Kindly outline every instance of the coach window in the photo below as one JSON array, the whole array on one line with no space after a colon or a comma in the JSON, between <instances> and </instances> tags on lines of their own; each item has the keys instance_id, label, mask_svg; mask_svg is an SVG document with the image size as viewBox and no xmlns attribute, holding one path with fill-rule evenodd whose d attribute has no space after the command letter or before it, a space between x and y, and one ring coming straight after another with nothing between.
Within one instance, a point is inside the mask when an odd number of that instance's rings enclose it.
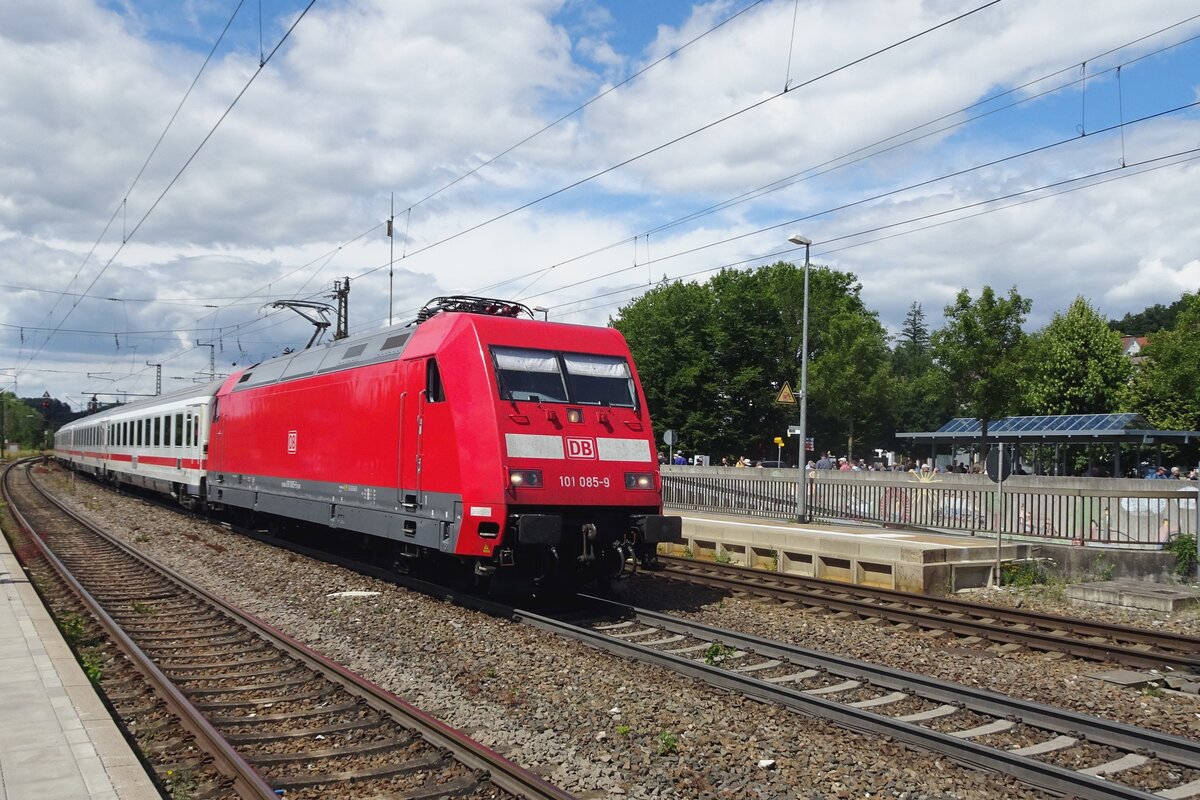
<instances>
[{"instance_id":1,"label":"coach window","mask_svg":"<svg viewBox=\"0 0 1200 800\"><path fill-rule=\"evenodd\" d=\"M427 362L427 387L426 398L428 402L441 402L445 400L445 396L438 366L435 358L430 358Z\"/></svg>"},{"instance_id":2,"label":"coach window","mask_svg":"<svg viewBox=\"0 0 1200 800\"><path fill-rule=\"evenodd\" d=\"M182 447L184 443L183 432L183 416L181 412L175 415L174 447Z\"/></svg>"},{"instance_id":3,"label":"coach window","mask_svg":"<svg viewBox=\"0 0 1200 800\"><path fill-rule=\"evenodd\" d=\"M192 420L192 416L190 413L185 416L184 425L184 442L186 447L193 447Z\"/></svg>"},{"instance_id":4,"label":"coach window","mask_svg":"<svg viewBox=\"0 0 1200 800\"><path fill-rule=\"evenodd\" d=\"M161 440L161 417L153 417L153 431L152 446L156 447L160 446Z\"/></svg>"}]
</instances>

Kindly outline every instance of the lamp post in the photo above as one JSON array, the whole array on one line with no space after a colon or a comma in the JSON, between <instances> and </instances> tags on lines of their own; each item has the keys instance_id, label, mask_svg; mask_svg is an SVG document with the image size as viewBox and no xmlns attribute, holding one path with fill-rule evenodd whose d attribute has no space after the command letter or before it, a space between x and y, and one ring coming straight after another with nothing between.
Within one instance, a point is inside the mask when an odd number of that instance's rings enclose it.
<instances>
[{"instance_id":1,"label":"lamp post","mask_svg":"<svg viewBox=\"0 0 1200 800\"><path fill-rule=\"evenodd\" d=\"M794 234L787 239L791 243L805 246L803 305L802 315L801 371L800 388L800 430L799 489L797 503L797 522L804 523L808 522L808 508L807 439L807 383L808 337L809 277L811 239L798 234Z\"/></svg>"},{"instance_id":2,"label":"lamp post","mask_svg":"<svg viewBox=\"0 0 1200 800\"><path fill-rule=\"evenodd\" d=\"M549 309L545 307L539 306L532 307L532 311L542 313L544 321L548 321L548 313Z\"/></svg>"}]
</instances>

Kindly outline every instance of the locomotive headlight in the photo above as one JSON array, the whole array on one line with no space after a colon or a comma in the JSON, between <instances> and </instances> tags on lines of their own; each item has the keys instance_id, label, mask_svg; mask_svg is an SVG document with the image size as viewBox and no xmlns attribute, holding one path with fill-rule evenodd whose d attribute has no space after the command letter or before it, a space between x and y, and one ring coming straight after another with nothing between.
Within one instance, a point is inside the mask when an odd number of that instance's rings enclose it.
<instances>
[{"instance_id":1,"label":"locomotive headlight","mask_svg":"<svg viewBox=\"0 0 1200 800\"><path fill-rule=\"evenodd\" d=\"M510 485L514 487L539 488L543 486L542 474L541 470L530 470L510 470L509 475Z\"/></svg>"},{"instance_id":2,"label":"locomotive headlight","mask_svg":"<svg viewBox=\"0 0 1200 800\"><path fill-rule=\"evenodd\" d=\"M567 408L566 413L568 423L581 423L583 420L583 414L582 409L576 408Z\"/></svg>"},{"instance_id":3,"label":"locomotive headlight","mask_svg":"<svg viewBox=\"0 0 1200 800\"><path fill-rule=\"evenodd\" d=\"M656 487L653 473L625 473L625 486L627 490L652 490Z\"/></svg>"}]
</instances>

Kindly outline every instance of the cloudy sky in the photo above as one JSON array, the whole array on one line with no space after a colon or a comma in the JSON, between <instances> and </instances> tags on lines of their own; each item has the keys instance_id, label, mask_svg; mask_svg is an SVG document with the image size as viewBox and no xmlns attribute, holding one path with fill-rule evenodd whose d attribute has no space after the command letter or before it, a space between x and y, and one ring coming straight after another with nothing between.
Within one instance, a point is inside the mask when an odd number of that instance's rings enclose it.
<instances>
[{"instance_id":1,"label":"cloudy sky","mask_svg":"<svg viewBox=\"0 0 1200 800\"><path fill-rule=\"evenodd\" d=\"M163 363L164 391L207 373L210 350L221 373L305 344L312 328L291 311L269 308L276 299L321 300L337 278L351 277L351 332L388 324L390 268L393 321L404 322L430 297L451 293L487 294L545 307L551 320L600 325L649 285L667 279L704 280L721 268L804 258L786 239L795 232L813 239L812 260L857 274L867 302L893 331L916 301L935 328L958 289L1013 288L1033 299L1032 331L1081 294L1109 317L1171 301L1200 286L1200 64L1200 7L1187 0L969 0L716 0L505 0L160 0L0 0L0 281L7 298L0 324L0 383L26 397L48 392L77 406L93 392L153 393L155 363ZM395 238L384 235L394 202Z\"/></svg>"}]
</instances>

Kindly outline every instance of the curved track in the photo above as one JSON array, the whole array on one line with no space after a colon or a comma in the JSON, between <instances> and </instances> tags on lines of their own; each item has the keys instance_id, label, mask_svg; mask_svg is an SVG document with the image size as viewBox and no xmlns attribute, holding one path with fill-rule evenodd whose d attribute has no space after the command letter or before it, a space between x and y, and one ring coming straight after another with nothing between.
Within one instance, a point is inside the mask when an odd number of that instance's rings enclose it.
<instances>
[{"instance_id":1,"label":"curved track","mask_svg":"<svg viewBox=\"0 0 1200 800\"><path fill-rule=\"evenodd\" d=\"M572 796L239 610L204 592L167 568L132 551L55 504L36 488L25 469L8 469L4 477L5 495L32 545L45 549L43 556L78 593L109 636L153 683L176 717L222 776L212 796L313 798L391 797L552 798L566 800Z\"/></svg>"},{"instance_id":2,"label":"curved track","mask_svg":"<svg viewBox=\"0 0 1200 800\"><path fill-rule=\"evenodd\" d=\"M1187 798L1200 796L1200 746L1197 742L986 691L781 643L591 597L587 612L556 617L515 610L516 619L609 651L664 667L755 698L783 705L848 727L887 736L985 768L1000 771L1047 790L1084 798Z\"/></svg>"},{"instance_id":3,"label":"curved track","mask_svg":"<svg viewBox=\"0 0 1200 800\"><path fill-rule=\"evenodd\" d=\"M655 576L812 607L870 617L1002 643L1013 643L1034 649L1067 653L1081 658L1110 661L1141 668L1156 668L1200 672L1200 638L1023 610L934 597L702 561L660 556L664 569Z\"/></svg>"}]
</instances>

